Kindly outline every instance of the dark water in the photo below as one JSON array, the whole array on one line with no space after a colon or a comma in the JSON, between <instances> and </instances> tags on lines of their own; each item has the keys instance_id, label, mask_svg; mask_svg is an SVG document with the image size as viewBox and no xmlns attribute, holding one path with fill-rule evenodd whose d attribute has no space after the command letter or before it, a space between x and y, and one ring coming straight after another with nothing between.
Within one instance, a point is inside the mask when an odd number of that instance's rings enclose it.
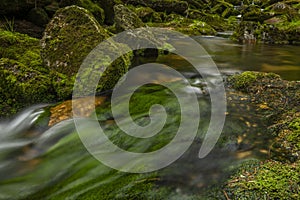
<instances>
[{"instance_id":1,"label":"dark water","mask_svg":"<svg viewBox=\"0 0 300 200\"><path fill-rule=\"evenodd\" d=\"M39 105L28 109L14 118L0 123L0 199L22 199L26 197L30 199L72 199L85 199L83 195L89 196L90 192L96 189L115 187L110 193L111 197L117 197L122 198L135 184L152 178L152 173L140 175L121 173L102 164L92 157L85 148L78 136L72 119L63 121L49 128L45 125L45 121L49 115L47 106ZM172 194L166 194L166 198L173 198L182 199L194 195L201 195L205 188L211 184L221 183L239 163L249 159L263 159L268 157L268 147L272 138L266 136L264 131L266 128L255 108L247 100L247 96L227 89L227 115L225 124L219 141L211 153L203 159L198 158L198 154L209 123L211 102L208 95L204 92L206 86L201 77L196 75L192 67L175 55L161 56L160 61L186 74L192 86L184 88L184 94L188 97L192 91L196 93L201 113L201 119L198 132L194 142L182 157L169 166L156 172L159 178L154 182L157 186L171 188ZM274 72L289 80L299 80L300 70L300 59L298 54L300 47L292 46L242 45L236 44L226 39L195 37L211 55L221 72L225 74L248 70ZM132 110L131 114L141 125L149 123L147 102L163 104L170 115L164 128L157 139L150 139L146 142L140 139L127 138L112 120L108 99L98 113L99 122L103 126L110 138L122 147L141 152L150 151L155 146L160 147L172 139L177 129L180 118L177 102L166 88L155 85L145 87L134 94L135 101L131 106ZM158 78L156 83L167 82L177 84L177 80L162 75ZM130 176L132 183L125 185L118 185L121 180L127 180ZM143 79L148 74L141 74L139 79ZM90 131L88 124L83 130ZM212 74L211 79L215 78Z\"/></svg>"}]
</instances>

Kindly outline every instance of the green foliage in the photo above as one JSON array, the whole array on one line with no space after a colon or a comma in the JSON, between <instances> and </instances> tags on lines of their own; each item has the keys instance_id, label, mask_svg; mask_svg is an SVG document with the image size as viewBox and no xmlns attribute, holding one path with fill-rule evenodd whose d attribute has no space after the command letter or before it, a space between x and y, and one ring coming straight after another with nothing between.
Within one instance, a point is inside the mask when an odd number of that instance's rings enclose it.
<instances>
[{"instance_id":1,"label":"green foliage","mask_svg":"<svg viewBox=\"0 0 300 200\"><path fill-rule=\"evenodd\" d=\"M5 26L5 30L12 32L14 32L14 26L15 26L14 22L14 18L13 16L11 20L10 20L6 17L4 17L6 22Z\"/></svg>"}]
</instances>

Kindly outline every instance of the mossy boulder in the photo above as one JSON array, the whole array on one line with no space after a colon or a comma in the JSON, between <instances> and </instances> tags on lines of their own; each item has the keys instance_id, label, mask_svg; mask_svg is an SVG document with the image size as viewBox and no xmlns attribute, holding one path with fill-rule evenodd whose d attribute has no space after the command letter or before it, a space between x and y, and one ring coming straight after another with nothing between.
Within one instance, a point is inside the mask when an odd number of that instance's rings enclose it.
<instances>
[{"instance_id":1,"label":"mossy boulder","mask_svg":"<svg viewBox=\"0 0 300 200\"><path fill-rule=\"evenodd\" d=\"M126 0L123 2L134 5L139 5L152 8L153 9L158 12L165 12L169 14L174 12L180 14L185 14L185 13L188 9L188 4L186 1L174 0Z\"/></svg>"},{"instance_id":2,"label":"mossy boulder","mask_svg":"<svg viewBox=\"0 0 300 200\"><path fill-rule=\"evenodd\" d=\"M162 12L172 13L173 12L180 14L185 14L185 13L188 9L188 4L186 1L174 0L162 0L164 1L158 0L147 0L149 7L153 8L155 11Z\"/></svg>"},{"instance_id":3,"label":"mossy boulder","mask_svg":"<svg viewBox=\"0 0 300 200\"><path fill-rule=\"evenodd\" d=\"M203 21L190 19L184 17L180 15L174 14L169 14L165 19L165 23L161 24L158 24L158 26L161 26L171 28L184 34L191 35L214 35L216 34L216 30L207 23Z\"/></svg>"},{"instance_id":4,"label":"mossy boulder","mask_svg":"<svg viewBox=\"0 0 300 200\"><path fill-rule=\"evenodd\" d=\"M42 65L42 60L40 54L40 50L41 50L38 39L30 37L27 35L14 32L5 31L0 29L0 58L7 58L18 61L19 62L33 69L44 71L45 69Z\"/></svg>"},{"instance_id":5,"label":"mossy boulder","mask_svg":"<svg viewBox=\"0 0 300 200\"><path fill-rule=\"evenodd\" d=\"M86 9L93 14L93 15L100 24L102 24L104 23L105 15L104 11L100 5L95 3L91 0L61 0L59 4L60 7L64 7L73 5L77 5L78 6Z\"/></svg>"},{"instance_id":6,"label":"mossy boulder","mask_svg":"<svg viewBox=\"0 0 300 200\"><path fill-rule=\"evenodd\" d=\"M114 16L115 26L118 32L121 32L125 30L129 30L142 27L145 25L137 15L136 13L135 13L125 6L121 4L114 6L115 18Z\"/></svg>"},{"instance_id":7,"label":"mossy boulder","mask_svg":"<svg viewBox=\"0 0 300 200\"><path fill-rule=\"evenodd\" d=\"M123 4L122 0L94 0L96 4L100 6L104 9L105 17L104 23L108 25L113 25L114 23L114 17L115 15L114 10L114 6L119 4Z\"/></svg>"},{"instance_id":8,"label":"mossy boulder","mask_svg":"<svg viewBox=\"0 0 300 200\"><path fill-rule=\"evenodd\" d=\"M49 18L47 13L44 9L40 8L34 8L30 10L27 17L29 21L39 26L44 27L45 27L48 22L49 22Z\"/></svg>"},{"instance_id":9,"label":"mossy boulder","mask_svg":"<svg viewBox=\"0 0 300 200\"><path fill-rule=\"evenodd\" d=\"M52 88L51 82L48 76L19 62L18 61L6 58L0 58L0 102L1 111L0 116L8 116L15 113L21 109L32 104L41 103L49 103L55 99L55 93Z\"/></svg>"},{"instance_id":10,"label":"mossy boulder","mask_svg":"<svg viewBox=\"0 0 300 200\"><path fill-rule=\"evenodd\" d=\"M194 21L188 25L184 26L179 26L176 30L181 32L185 34L192 35L215 35L216 33L216 31L209 25L205 22L196 20Z\"/></svg>"},{"instance_id":11,"label":"mossy boulder","mask_svg":"<svg viewBox=\"0 0 300 200\"><path fill-rule=\"evenodd\" d=\"M152 8L148 7L137 7L136 9L135 7L135 12L140 19L144 22L147 22L152 21L153 16L155 12Z\"/></svg>"},{"instance_id":12,"label":"mossy boulder","mask_svg":"<svg viewBox=\"0 0 300 200\"><path fill-rule=\"evenodd\" d=\"M41 40L42 50L41 54L44 63L49 69L51 74L55 74L53 77L56 91L59 95L59 99L65 99L71 96L75 77L82 63L86 57L96 46L109 37L107 31L102 27L99 24L91 14L90 12L83 8L76 6L70 6L58 10L53 18L48 25ZM98 91L110 89L116 84L119 79L127 70L130 63L130 55L125 55L114 61L102 75L101 81L98 85ZM110 52L119 51L118 48L126 48L126 46L118 47L108 41L107 51ZM103 62L111 62L110 57L104 52L98 52L98 57L103 57ZM94 67L101 68L101 64L100 64Z\"/></svg>"}]
</instances>

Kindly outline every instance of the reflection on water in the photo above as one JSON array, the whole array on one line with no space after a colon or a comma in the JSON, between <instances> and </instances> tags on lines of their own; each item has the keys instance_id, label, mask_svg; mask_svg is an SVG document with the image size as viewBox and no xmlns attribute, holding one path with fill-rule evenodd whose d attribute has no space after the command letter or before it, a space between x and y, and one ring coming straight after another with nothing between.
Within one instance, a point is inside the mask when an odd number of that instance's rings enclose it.
<instances>
[{"instance_id":1,"label":"reflection on water","mask_svg":"<svg viewBox=\"0 0 300 200\"><path fill-rule=\"evenodd\" d=\"M283 78L287 80L300 80L300 58L299 54L300 50L300 46L282 45L281 46L277 45L251 44L238 44L228 39L217 37L204 37L199 36L193 38L200 43L212 57L220 70L220 71L232 73L238 71L252 71L273 72L279 74ZM172 55L171 57L167 56L160 57L160 62L165 63L170 63L175 66L175 68L185 71L191 70L192 68L189 64L176 55Z\"/></svg>"}]
</instances>

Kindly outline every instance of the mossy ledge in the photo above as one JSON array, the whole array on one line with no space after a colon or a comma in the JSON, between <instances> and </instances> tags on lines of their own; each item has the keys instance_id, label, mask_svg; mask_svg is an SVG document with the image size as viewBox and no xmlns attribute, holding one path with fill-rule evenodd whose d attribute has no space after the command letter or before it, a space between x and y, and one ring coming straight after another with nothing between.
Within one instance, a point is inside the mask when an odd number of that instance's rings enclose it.
<instances>
[{"instance_id":1,"label":"mossy ledge","mask_svg":"<svg viewBox=\"0 0 300 200\"><path fill-rule=\"evenodd\" d=\"M299 135L300 125L300 81L287 81L283 80L277 75L272 73L252 72L248 71L237 75L232 76L227 79L229 87L239 90L250 95L252 101L257 107L257 112L261 113L262 119L269 127L264 134L271 134L276 137L273 144L270 148L269 159L262 162L256 161L249 161L240 166L238 171L229 179L224 186L216 192L211 191L214 196L220 196L220 198L241 199L299 199L300 183L299 173L300 155L300 139ZM217 192L224 191L221 193Z\"/></svg>"}]
</instances>

